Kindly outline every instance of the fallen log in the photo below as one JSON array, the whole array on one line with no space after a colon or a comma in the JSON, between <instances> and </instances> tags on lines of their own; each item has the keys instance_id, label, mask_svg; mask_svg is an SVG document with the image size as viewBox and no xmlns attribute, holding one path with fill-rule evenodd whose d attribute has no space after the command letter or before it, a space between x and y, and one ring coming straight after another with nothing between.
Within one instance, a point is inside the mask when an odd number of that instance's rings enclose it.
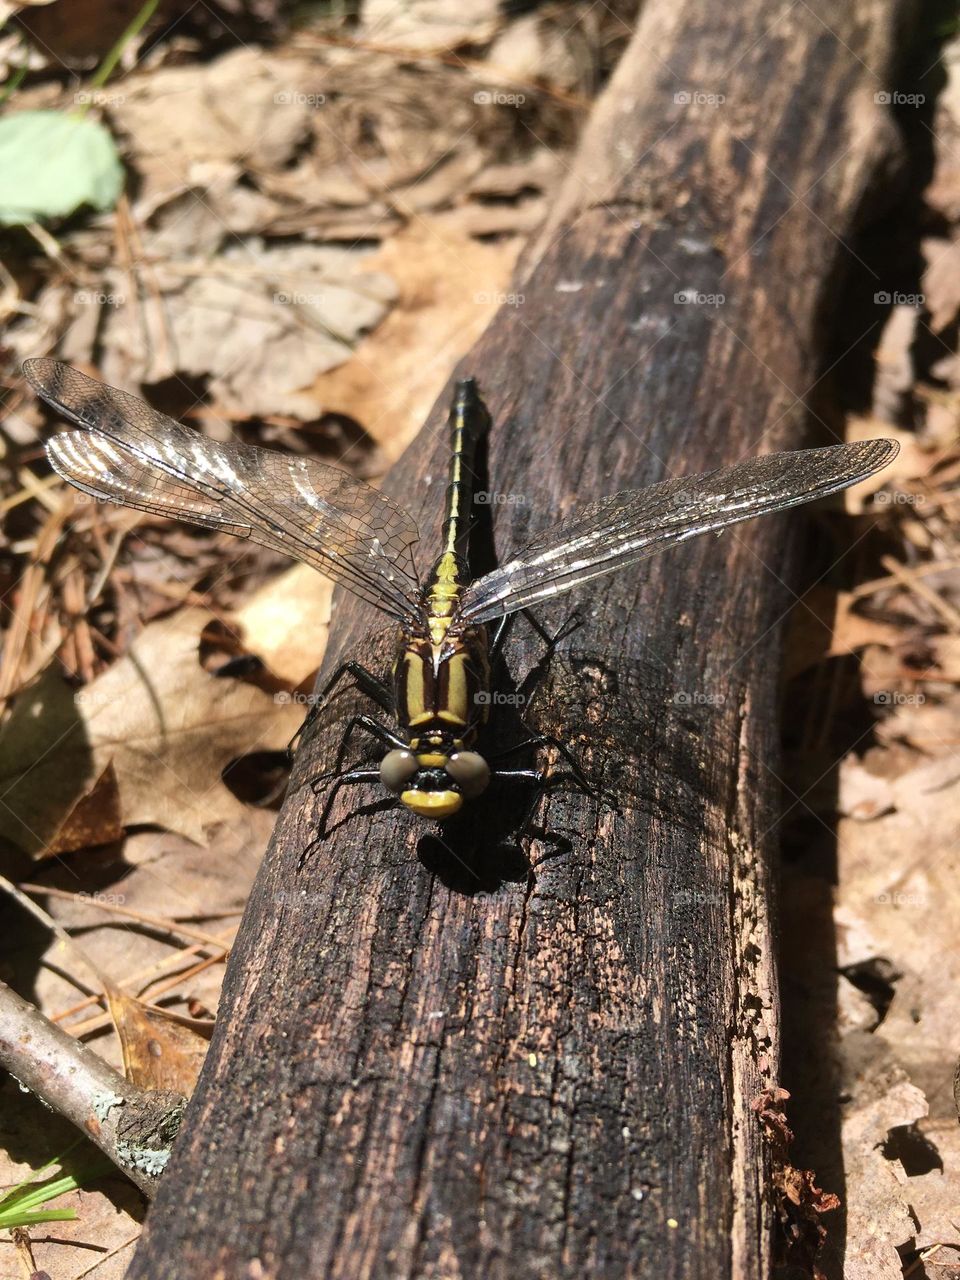
<instances>
[{"instance_id":1,"label":"fallen log","mask_svg":"<svg viewBox=\"0 0 960 1280\"><path fill-rule=\"evenodd\" d=\"M597 581L572 603L581 614L552 664L537 633L518 623L507 651L517 680L541 666L539 722L580 749L621 803L571 787L543 797L527 864L508 845L517 807L509 797L478 807L466 827L438 842L409 813L378 808L376 790L342 792L326 840L313 847L321 803L308 784L337 755L338 720L322 723L300 750L293 782L231 958L214 1041L130 1275L304 1275L330 1277L764 1276L770 1273L776 1198L763 1115L777 1098L778 1002L774 936L778 628L791 602L792 541L783 516L688 544L636 570ZM552 218L526 254L513 289L523 304L505 308L460 368L476 376L494 417L486 464L491 489L516 500L492 502L488 554L501 557L582 502L679 473L704 471L761 451L831 442L804 399L821 374L823 316L835 295L865 191L896 140L882 99L908 4L792 5L779 14L757 0L649 0L629 49L596 111ZM446 395L385 486L421 520L425 561L437 543L446 453ZM322 675L369 647L374 613L341 594ZM545 611L544 629L557 630L569 607Z\"/></svg>"}]
</instances>

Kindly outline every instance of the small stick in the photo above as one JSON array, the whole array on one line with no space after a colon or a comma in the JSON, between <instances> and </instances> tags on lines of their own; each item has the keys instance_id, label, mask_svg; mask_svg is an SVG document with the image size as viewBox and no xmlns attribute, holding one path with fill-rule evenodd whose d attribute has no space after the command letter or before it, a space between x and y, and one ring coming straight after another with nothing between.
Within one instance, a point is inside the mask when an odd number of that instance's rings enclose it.
<instances>
[{"instance_id":1,"label":"small stick","mask_svg":"<svg viewBox=\"0 0 960 1280\"><path fill-rule=\"evenodd\" d=\"M0 982L0 1064L26 1089L36 1094L43 1103L78 1126L149 1199L153 1196L160 1172L164 1169L182 1113L185 1100L169 1091L145 1091L124 1078L90 1049L53 1023L5 984Z\"/></svg>"},{"instance_id":2,"label":"small stick","mask_svg":"<svg viewBox=\"0 0 960 1280\"><path fill-rule=\"evenodd\" d=\"M882 566L889 571L894 578L919 598L929 604L941 617L952 632L960 632L960 611L946 601L937 593L917 578L913 572L890 556L882 556L881 561Z\"/></svg>"}]
</instances>

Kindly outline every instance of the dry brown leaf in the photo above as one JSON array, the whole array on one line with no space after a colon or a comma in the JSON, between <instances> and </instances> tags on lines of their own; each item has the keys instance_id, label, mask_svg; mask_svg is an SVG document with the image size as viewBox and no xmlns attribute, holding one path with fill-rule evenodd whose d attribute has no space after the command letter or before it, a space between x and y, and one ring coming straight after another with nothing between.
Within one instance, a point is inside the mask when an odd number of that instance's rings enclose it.
<instances>
[{"instance_id":1,"label":"dry brown leaf","mask_svg":"<svg viewBox=\"0 0 960 1280\"><path fill-rule=\"evenodd\" d=\"M914 1223L910 1213L903 1169L900 1162L884 1154L884 1144L892 1128L912 1125L927 1112L926 1098L893 1062L881 1037L865 1033L852 1033L844 1041L846 1064L856 1075L850 1089L852 1097L843 1110L842 1137L845 1160L848 1245L844 1273L845 1280L902 1280L903 1272L898 1247L909 1244L914 1236Z\"/></svg>"},{"instance_id":2,"label":"dry brown leaf","mask_svg":"<svg viewBox=\"0 0 960 1280\"><path fill-rule=\"evenodd\" d=\"M36 48L43 50L55 65L77 65L101 58L120 37L142 8L142 0L24 0L20 0L20 22L29 33ZM168 12L175 6L167 0L165 7Z\"/></svg>"},{"instance_id":3,"label":"dry brown leaf","mask_svg":"<svg viewBox=\"0 0 960 1280\"><path fill-rule=\"evenodd\" d=\"M120 839L124 829L120 809L118 785L113 763L111 761L94 781L90 790L79 798L47 845L46 853L51 856L81 848L110 842Z\"/></svg>"},{"instance_id":4,"label":"dry brown leaf","mask_svg":"<svg viewBox=\"0 0 960 1280\"><path fill-rule=\"evenodd\" d=\"M922 279L922 287L926 308L930 313L930 328L935 334L943 331L953 320L960 309L960 244L947 239L929 238L921 242L921 250L926 264Z\"/></svg>"},{"instance_id":5,"label":"dry brown leaf","mask_svg":"<svg viewBox=\"0 0 960 1280\"><path fill-rule=\"evenodd\" d=\"M52 1229L31 1231L31 1245L40 1276L56 1280L76 1280L86 1274L86 1280L122 1280L129 1268L135 1244L140 1237L144 1197L118 1170L116 1174L90 1181L86 1190L70 1192L46 1206L75 1210L76 1219L57 1222ZM0 1096L0 1182L6 1188L36 1174L48 1159L68 1150L76 1141L77 1133L66 1121L51 1114L38 1099L21 1091L12 1077L5 1078ZM4 1280L23 1280L29 1273L15 1267L12 1246L4 1241ZM71 1160L81 1156L81 1151L75 1151Z\"/></svg>"},{"instance_id":6,"label":"dry brown leaf","mask_svg":"<svg viewBox=\"0 0 960 1280\"><path fill-rule=\"evenodd\" d=\"M960 636L952 635L936 635L929 638L929 642L936 668L934 678L960 684Z\"/></svg>"},{"instance_id":7,"label":"dry brown leaf","mask_svg":"<svg viewBox=\"0 0 960 1280\"><path fill-rule=\"evenodd\" d=\"M960 219L960 164L957 159L960 146L960 41L955 35L942 46L938 59L938 73L945 76L945 83L938 85L932 133L937 145L933 147L934 173L931 184L924 193L924 204L940 213L951 223Z\"/></svg>"},{"instance_id":8,"label":"dry brown leaf","mask_svg":"<svg viewBox=\"0 0 960 1280\"><path fill-rule=\"evenodd\" d=\"M360 40L398 48L437 52L456 48L464 44L486 44L502 23L497 0L481 0L467 7L458 0L412 0L400 6L393 0L364 0L361 10L361 22L358 34Z\"/></svg>"},{"instance_id":9,"label":"dry brown leaf","mask_svg":"<svg viewBox=\"0 0 960 1280\"><path fill-rule=\"evenodd\" d=\"M860 761L850 758L841 763L840 810L854 815L839 822L837 923L840 967L845 971L881 960L891 974L888 1003L882 1004L879 1025L843 1036L839 1051L848 1083L842 1138L847 1184L848 1222L847 1276L859 1280L902 1275L899 1249L960 1240L956 1210L960 1197L960 1139L951 1087L956 1059L956 992L960 984L960 964L955 923L960 903L960 852L956 834L960 826L960 699L955 693L933 702L920 694L896 702L875 729L876 746ZM870 822L854 820L876 813Z\"/></svg>"},{"instance_id":10,"label":"dry brown leaf","mask_svg":"<svg viewBox=\"0 0 960 1280\"><path fill-rule=\"evenodd\" d=\"M935 700L914 698L898 699L892 704L893 708L875 727L875 737L880 745L907 744L927 756L953 753L960 745L960 697L953 693Z\"/></svg>"},{"instance_id":11,"label":"dry brown leaf","mask_svg":"<svg viewBox=\"0 0 960 1280\"><path fill-rule=\"evenodd\" d=\"M898 481L910 481L926 476L933 462L930 452L920 445L915 434L893 426L890 421L878 415L871 417L850 417L847 421L846 437L850 442L881 437L895 439L901 447L896 458L887 466L867 479L844 492L845 510L852 515L861 514L874 494L887 487L895 489Z\"/></svg>"},{"instance_id":12,"label":"dry brown leaf","mask_svg":"<svg viewBox=\"0 0 960 1280\"><path fill-rule=\"evenodd\" d=\"M788 680L826 658L856 653L869 646L899 646L903 640L902 631L888 623L866 617L857 610L858 598L850 592L838 592L826 586L817 585L806 592L799 605L792 613L787 644L785 648L785 675Z\"/></svg>"},{"instance_id":13,"label":"dry brown leaf","mask_svg":"<svg viewBox=\"0 0 960 1280\"><path fill-rule=\"evenodd\" d=\"M516 16L493 41L486 59L488 67L487 77L491 83L518 84L547 84L562 89L574 89L579 81L580 67L568 37L568 26L556 27L544 22L539 14L535 12Z\"/></svg>"},{"instance_id":14,"label":"dry brown leaf","mask_svg":"<svg viewBox=\"0 0 960 1280\"><path fill-rule=\"evenodd\" d=\"M327 409L355 417L384 450L390 461L395 460L419 430L457 361L479 336L499 306L510 304L509 283L521 241L480 244L444 217L418 218L366 260L367 269L386 272L397 283L400 293L396 307L376 330L360 342L348 362L321 380L317 391Z\"/></svg>"},{"instance_id":15,"label":"dry brown leaf","mask_svg":"<svg viewBox=\"0 0 960 1280\"><path fill-rule=\"evenodd\" d=\"M390 196L391 204L407 216L425 213L452 203L481 171L484 163L484 156L478 145L468 138L449 158L433 166L423 175L418 174L414 181L394 187Z\"/></svg>"},{"instance_id":16,"label":"dry brown leaf","mask_svg":"<svg viewBox=\"0 0 960 1280\"><path fill-rule=\"evenodd\" d=\"M869 645L892 647L900 645L903 640L903 631L889 623L865 616L856 610L857 598L849 592L838 592L835 601L835 611L828 652L828 656L838 656L857 652Z\"/></svg>"},{"instance_id":17,"label":"dry brown leaf","mask_svg":"<svg viewBox=\"0 0 960 1280\"><path fill-rule=\"evenodd\" d=\"M188 1098L191 1094L208 1046L208 1039L195 1031L149 1011L140 1000L127 996L119 990L109 992L109 1007L121 1044L125 1077L144 1088L172 1090Z\"/></svg>"},{"instance_id":18,"label":"dry brown leaf","mask_svg":"<svg viewBox=\"0 0 960 1280\"><path fill-rule=\"evenodd\" d=\"M319 375L346 361L361 334L377 326L388 309L396 288L384 273L367 269L367 253L304 244L267 248L252 242L231 246L213 265L196 262L167 263L163 308L144 311L138 300L106 309L101 337L103 346L102 373L105 380L115 385L158 381L179 373L211 378L209 388L219 406L239 417L284 414L308 420L319 415L318 399L307 390Z\"/></svg>"},{"instance_id":19,"label":"dry brown leaf","mask_svg":"<svg viewBox=\"0 0 960 1280\"><path fill-rule=\"evenodd\" d=\"M203 185L203 165L235 161L252 170L280 168L289 161L309 133L311 117L321 94L322 67L305 59L281 58L253 46L242 46L206 63L155 69L127 76L114 102L107 95L106 103L111 122L125 144L132 166L141 178L136 209L138 217L154 211L160 203L191 187Z\"/></svg>"},{"instance_id":20,"label":"dry brown leaf","mask_svg":"<svg viewBox=\"0 0 960 1280\"><path fill-rule=\"evenodd\" d=\"M123 825L153 825L179 832L200 843L210 825L237 818L245 808L221 782L221 772L230 761L252 751L284 749L303 718L297 708L239 680L213 677L201 668L198 658L199 637L212 616L200 609L187 609L146 628L125 657L75 697L53 670L19 700L0 740L0 774L6 795L0 833L33 855L43 854L77 804L112 764ZM113 838L113 808L105 805L105 821L99 834L89 821L84 829L84 841Z\"/></svg>"},{"instance_id":21,"label":"dry brown leaf","mask_svg":"<svg viewBox=\"0 0 960 1280\"><path fill-rule=\"evenodd\" d=\"M882 421L892 423L902 420L910 402L916 377L913 355L913 350L920 313L918 307L904 303L892 305L885 322L875 356L875 376L873 390L873 415Z\"/></svg>"},{"instance_id":22,"label":"dry brown leaf","mask_svg":"<svg viewBox=\"0 0 960 1280\"><path fill-rule=\"evenodd\" d=\"M951 1128L944 1124L931 1135L935 1148L943 1162L943 1169L936 1168L910 1178L904 1192L913 1215L920 1224L916 1234L916 1247L923 1249L939 1244L949 1245L950 1252L938 1260L946 1267L951 1262L956 1269L960 1260L960 1202L958 1195L956 1171L960 1164L960 1130L955 1123ZM952 1274L946 1269L943 1274L945 1279Z\"/></svg>"},{"instance_id":23,"label":"dry brown leaf","mask_svg":"<svg viewBox=\"0 0 960 1280\"><path fill-rule=\"evenodd\" d=\"M239 913L223 919L223 912L243 906L276 815L253 808L239 822L218 827L205 850L170 832L142 831L125 839L121 856L111 849L88 851L79 860L46 862L36 873L39 880L72 891L82 882L85 891L70 899L52 898L45 904L62 926L82 933L84 945L105 972L123 976L125 989L147 999L178 1000L173 1007L185 1010L195 1003L216 1010L224 964L219 961L163 990L165 984L201 961L210 948L187 953L189 940L99 909L102 901L173 919L184 918L229 942L239 920ZM93 1273L97 1280L122 1280L133 1249L120 1247L138 1237L144 1205L140 1193L118 1173L56 1203L79 1211L78 1221L57 1223L57 1230L33 1238L37 1261L56 1280L74 1280L91 1267L90 1241L102 1250ZM0 1095L0 1185L10 1185L31 1173L25 1158L36 1168L45 1158L67 1149L77 1136L69 1124L46 1109L8 1078ZM44 963L38 965L36 929L17 915L5 946L5 963L33 993L41 1010L53 1018L81 1000L67 979L64 952L56 940L48 946ZM151 1042L157 1033L163 1040L159 1062L163 1067L179 1057L178 1091L190 1093L208 1041L163 1019L155 1027L147 1014L144 1039L133 1056L152 1055ZM99 1035L95 1050L119 1070L124 1066L116 1035ZM79 1022L91 1022L97 1008L91 1006L80 1012ZM71 1016L64 1025L74 1029L79 1021Z\"/></svg>"},{"instance_id":24,"label":"dry brown leaf","mask_svg":"<svg viewBox=\"0 0 960 1280\"><path fill-rule=\"evenodd\" d=\"M932 759L902 746L897 752L891 749L870 752L862 759L850 755L841 762L839 773L840 787L837 811L859 820L869 820L892 810L904 812L935 802L940 808L950 806L960 820L960 756L946 755ZM875 771L885 763L890 771Z\"/></svg>"},{"instance_id":25,"label":"dry brown leaf","mask_svg":"<svg viewBox=\"0 0 960 1280\"><path fill-rule=\"evenodd\" d=\"M262 658L271 672L293 686L299 686L319 667L326 643L333 586L332 581L305 565L296 565L270 582L234 613L234 618L242 629L245 647Z\"/></svg>"}]
</instances>

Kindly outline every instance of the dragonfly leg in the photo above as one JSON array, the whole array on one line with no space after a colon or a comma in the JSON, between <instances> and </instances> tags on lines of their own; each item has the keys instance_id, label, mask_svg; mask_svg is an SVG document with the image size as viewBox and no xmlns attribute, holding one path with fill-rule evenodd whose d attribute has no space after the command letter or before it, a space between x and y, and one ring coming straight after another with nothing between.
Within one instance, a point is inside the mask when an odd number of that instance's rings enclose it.
<instances>
[{"instance_id":1,"label":"dragonfly leg","mask_svg":"<svg viewBox=\"0 0 960 1280\"><path fill-rule=\"evenodd\" d=\"M522 843L530 834L530 830L537 807L544 794L571 780L573 776L564 772L553 774L548 776L539 771L530 769L496 771L494 777L509 780L517 780L533 783L531 794L522 819L516 829L515 837L517 846L522 847ZM563 846L568 846L568 841L562 840Z\"/></svg>"},{"instance_id":2,"label":"dragonfly leg","mask_svg":"<svg viewBox=\"0 0 960 1280\"><path fill-rule=\"evenodd\" d=\"M292 751L316 718L326 706L334 689L346 675L352 676L357 687L381 708L388 715L394 715L393 697L386 683L360 664L352 660L340 664L318 694L312 695L309 710L305 719L288 746L288 751Z\"/></svg>"},{"instance_id":3,"label":"dragonfly leg","mask_svg":"<svg viewBox=\"0 0 960 1280\"><path fill-rule=\"evenodd\" d=\"M525 748L536 747L553 747L558 751L567 764L571 775L585 791L592 795L598 794L598 789L586 776L576 756L564 742L549 734L533 733L528 737L504 749L491 759L489 763L494 767L497 760ZM514 771L495 771L497 777L514 776ZM526 771L516 771L519 776Z\"/></svg>"},{"instance_id":4,"label":"dragonfly leg","mask_svg":"<svg viewBox=\"0 0 960 1280\"><path fill-rule=\"evenodd\" d=\"M338 666L319 694L319 705L324 705L333 690L346 673L351 675L360 689L386 712L391 715L394 709L391 691L385 682L356 661L349 660Z\"/></svg>"},{"instance_id":5,"label":"dragonfly leg","mask_svg":"<svg viewBox=\"0 0 960 1280\"><path fill-rule=\"evenodd\" d=\"M369 715L358 714L351 717L344 729L340 742L334 767L315 777L310 784L316 794L331 779L347 776L343 771L343 762L348 742L356 728L362 728L383 745L391 748L406 749L409 743ZM379 778L379 767L373 772Z\"/></svg>"},{"instance_id":6,"label":"dragonfly leg","mask_svg":"<svg viewBox=\"0 0 960 1280\"><path fill-rule=\"evenodd\" d=\"M506 615L497 623L490 646L491 661L500 656L511 625L518 616L524 617L530 627L543 641L548 651L545 657L549 659L559 644L583 624L583 617L576 611L571 613L555 633L551 634L538 620L530 609L523 609L515 613Z\"/></svg>"},{"instance_id":7,"label":"dragonfly leg","mask_svg":"<svg viewBox=\"0 0 960 1280\"><path fill-rule=\"evenodd\" d=\"M504 642L515 617L512 613L503 617L497 624L491 641L489 653L491 662L497 660L501 655Z\"/></svg>"}]
</instances>

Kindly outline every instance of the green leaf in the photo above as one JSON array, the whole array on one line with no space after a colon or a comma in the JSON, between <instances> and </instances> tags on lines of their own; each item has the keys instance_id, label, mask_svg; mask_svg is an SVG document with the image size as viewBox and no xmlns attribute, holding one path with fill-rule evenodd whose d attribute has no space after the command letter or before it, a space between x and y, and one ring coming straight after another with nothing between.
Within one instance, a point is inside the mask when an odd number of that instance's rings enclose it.
<instances>
[{"instance_id":1,"label":"green leaf","mask_svg":"<svg viewBox=\"0 0 960 1280\"><path fill-rule=\"evenodd\" d=\"M86 1182L115 1170L102 1154L94 1150L91 1157L80 1161L80 1176L65 1173L47 1175L65 1156L84 1143L82 1137L70 1145L64 1153L14 1186L0 1193L0 1229L6 1230L53 1221L64 1221L78 1218L76 1211L68 1208L42 1210L39 1206L66 1193L84 1188Z\"/></svg>"},{"instance_id":2,"label":"green leaf","mask_svg":"<svg viewBox=\"0 0 960 1280\"><path fill-rule=\"evenodd\" d=\"M123 188L124 172L112 136L102 125L92 120L50 111L26 111L0 119L0 224L11 226L65 217L86 204L99 211L113 207Z\"/></svg>"},{"instance_id":3,"label":"green leaf","mask_svg":"<svg viewBox=\"0 0 960 1280\"><path fill-rule=\"evenodd\" d=\"M45 1222L77 1220L78 1214L74 1209L33 1211L12 1209L0 1213L0 1228L8 1230L20 1227L27 1227Z\"/></svg>"}]
</instances>

